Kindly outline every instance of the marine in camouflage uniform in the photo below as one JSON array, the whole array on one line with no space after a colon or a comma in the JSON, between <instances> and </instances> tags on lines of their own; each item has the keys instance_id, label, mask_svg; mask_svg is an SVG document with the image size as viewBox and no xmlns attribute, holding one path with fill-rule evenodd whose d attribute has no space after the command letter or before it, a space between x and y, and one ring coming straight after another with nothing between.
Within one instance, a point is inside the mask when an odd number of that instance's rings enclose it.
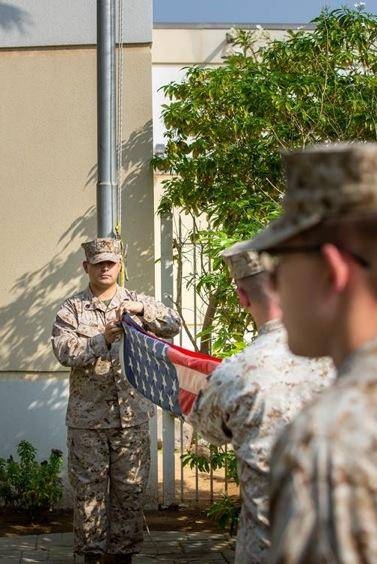
<instances>
[{"instance_id":1,"label":"marine in camouflage uniform","mask_svg":"<svg viewBox=\"0 0 377 564\"><path fill-rule=\"evenodd\" d=\"M231 442L237 458L242 504L236 547L236 564L266 562L269 544L268 502L269 458L275 436L313 396L330 383L333 373L329 362L304 359L292 355L287 347L285 331L280 320L280 309L274 295L267 287L267 279L255 252L239 251L239 243L224 252L224 257L237 284L240 302L253 316L258 327L258 337L240 353L223 361L210 377L208 386L199 396L189 420L204 437L213 444L219 445Z\"/></svg>"},{"instance_id":2,"label":"marine in camouflage uniform","mask_svg":"<svg viewBox=\"0 0 377 564\"><path fill-rule=\"evenodd\" d=\"M274 449L271 464L272 483L271 500L272 545L270 562L275 563L314 563L371 564L377 562L377 236L377 144L352 143L321 145L286 154L284 158L287 172L287 189L284 204L284 214L245 247L267 252L264 259L279 290L290 349L306 356L331 355L337 368L337 380L285 430Z\"/></svg>"},{"instance_id":3,"label":"marine in camouflage uniform","mask_svg":"<svg viewBox=\"0 0 377 564\"><path fill-rule=\"evenodd\" d=\"M69 474L74 494L74 514L75 552L86 554L89 560L106 553L127 561L125 556L138 552L143 538L142 503L149 472L149 444L148 421L151 405L121 377L119 358L119 337L121 330L118 325L120 312L126 310L133 314L133 318L148 331L165 338L171 337L179 331L180 321L176 313L150 297L122 288L115 283L119 269L120 243L113 239L97 239L83 245L86 255L84 266L89 273L96 269L107 287L112 295L107 301L95 296L91 286L67 299L58 311L52 333L53 351L62 365L71 367L70 388L66 422L68 429ZM114 333L110 344L106 339L106 331ZM111 270L110 279L106 264Z\"/></svg>"}]
</instances>

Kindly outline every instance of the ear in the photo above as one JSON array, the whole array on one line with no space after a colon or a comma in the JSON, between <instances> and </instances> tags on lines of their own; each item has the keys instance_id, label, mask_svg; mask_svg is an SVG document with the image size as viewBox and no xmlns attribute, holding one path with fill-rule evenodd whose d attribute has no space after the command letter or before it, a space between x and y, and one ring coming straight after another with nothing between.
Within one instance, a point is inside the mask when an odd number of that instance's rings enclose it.
<instances>
[{"instance_id":1,"label":"ear","mask_svg":"<svg viewBox=\"0 0 377 564\"><path fill-rule=\"evenodd\" d=\"M249 307L250 303L250 302L249 298L247 294L242 288L237 286L236 290L237 292L238 298L242 307L245 308Z\"/></svg>"},{"instance_id":2,"label":"ear","mask_svg":"<svg viewBox=\"0 0 377 564\"><path fill-rule=\"evenodd\" d=\"M88 273L88 262L86 261L85 260L82 264L83 268L86 273Z\"/></svg>"},{"instance_id":3,"label":"ear","mask_svg":"<svg viewBox=\"0 0 377 564\"><path fill-rule=\"evenodd\" d=\"M331 286L336 293L342 292L346 287L350 277L350 265L349 261L345 260L344 256L338 248L332 244L328 243L323 245L322 250L322 255L325 260L329 270Z\"/></svg>"}]
</instances>

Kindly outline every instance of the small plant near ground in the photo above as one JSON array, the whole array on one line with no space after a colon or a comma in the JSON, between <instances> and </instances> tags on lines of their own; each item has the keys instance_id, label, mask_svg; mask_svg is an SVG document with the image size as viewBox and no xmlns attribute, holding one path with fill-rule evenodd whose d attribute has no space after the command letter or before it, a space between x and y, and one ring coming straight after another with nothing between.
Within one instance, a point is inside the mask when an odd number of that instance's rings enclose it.
<instances>
[{"instance_id":1,"label":"small plant near ground","mask_svg":"<svg viewBox=\"0 0 377 564\"><path fill-rule=\"evenodd\" d=\"M228 479L233 481L239 486L239 480L237 470L237 461L234 451L225 448L221 446L209 445L204 448L200 445L182 455L182 466L189 466L191 469L196 468L201 472L209 473L213 470L216 470L224 468ZM207 513L208 517L216 521L221 529L228 529L231 535L236 534L241 506L241 502L239 498L231 497L224 493L221 498L212 504Z\"/></svg>"},{"instance_id":2,"label":"small plant near ground","mask_svg":"<svg viewBox=\"0 0 377 564\"><path fill-rule=\"evenodd\" d=\"M196 447L192 447L185 453L181 457L183 467L188 466L192 469L197 468L200 472L204 472L208 473L212 470L222 469L222 468L226 469L227 478L233 481L238 485L239 481L237 471L237 463L234 451L221 446L216 446L211 444L204 446L200 444Z\"/></svg>"},{"instance_id":3,"label":"small plant near ground","mask_svg":"<svg viewBox=\"0 0 377 564\"><path fill-rule=\"evenodd\" d=\"M0 502L3 506L21 511L34 518L45 511L50 510L61 500L63 492L62 480L59 476L63 461L62 452L55 449L51 450L49 458L39 463L36 459L37 450L27 441L21 441L17 448L18 462L12 455L8 459L0 458Z\"/></svg>"},{"instance_id":4,"label":"small plant near ground","mask_svg":"<svg viewBox=\"0 0 377 564\"><path fill-rule=\"evenodd\" d=\"M224 530L228 528L230 535L236 535L241 507L241 498L235 499L225 494L223 494L220 500L215 501L208 510L207 515L210 518L216 521L221 529Z\"/></svg>"}]
</instances>

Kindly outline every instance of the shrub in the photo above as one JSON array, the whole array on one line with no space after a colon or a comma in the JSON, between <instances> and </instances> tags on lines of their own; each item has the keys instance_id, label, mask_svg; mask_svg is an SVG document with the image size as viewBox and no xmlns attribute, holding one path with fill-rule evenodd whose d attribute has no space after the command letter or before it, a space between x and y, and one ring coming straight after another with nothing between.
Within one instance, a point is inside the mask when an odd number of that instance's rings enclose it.
<instances>
[{"instance_id":1,"label":"shrub","mask_svg":"<svg viewBox=\"0 0 377 564\"><path fill-rule=\"evenodd\" d=\"M236 535L241 507L241 502L240 498L234 499L226 494L223 494L220 500L215 501L208 510L207 516L216 521L221 529L224 530L228 528L230 535Z\"/></svg>"},{"instance_id":2,"label":"shrub","mask_svg":"<svg viewBox=\"0 0 377 564\"><path fill-rule=\"evenodd\" d=\"M239 486L239 480L237 470L237 462L235 454L233 450L229 450L221 446L210 445L205 450L202 448L187 451L181 458L183 467L188 465L191 469L196 468L201 472L210 473L210 471L224 468L228 479L233 481ZM241 500L231 497L224 493L221 498L212 504L207 513L208 517L216 521L221 529L228 529L231 535L236 534L241 506Z\"/></svg>"},{"instance_id":3,"label":"shrub","mask_svg":"<svg viewBox=\"0 0 377 564\"><path fill-rule=\"evenodd\" d=\"M63 461L62 452L55 449L51 450L49 458L39 463L36 459L36 450L28 441L21 441L17 447L18 461L11 455L8 459L0 458L0 502L4 505L29 514L31 518L36 517L39 512L50 510L61 500L63 492L62 482L59 475Z\"/></svg>"},{"instance_id":4,"label":"shrub","mask_svg":"<svg viewBox=\"0 0 377 564\"><path fill-rule=\"evenodd\" d=\"M233 450L229 450L224 447L210 444L205 450L199 445L197 449L189 450L181 456L183 468L188 465L191 469L196 468L201 472L209 473L211 470L215 470L225 468L226 472L227 478L234 481L238 486L239 482L237 471L237 463L235 454Z\"/></svg>"}]
</instances>

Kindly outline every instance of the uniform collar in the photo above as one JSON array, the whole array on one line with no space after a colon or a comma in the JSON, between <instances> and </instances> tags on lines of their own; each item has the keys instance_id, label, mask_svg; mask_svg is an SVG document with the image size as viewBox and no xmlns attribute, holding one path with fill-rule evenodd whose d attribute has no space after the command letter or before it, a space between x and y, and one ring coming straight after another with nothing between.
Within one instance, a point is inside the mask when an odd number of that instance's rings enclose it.
<instances>
[{"instance_id":1,"label":"uniform collar","mask_svg":"<svg viewBox=\"0 0 377 564\"><path fill-rule=\"evenodd\" d=\"M282 322L278 319L274 319L270 320L265 323L259 328L258 335L261 335L273 332L279 330L283 329L283 327Z\"/></svg>"},{"instance_id":2,"label":"uniform collar","mask_svg":"<svg viewBox=\"0 0 377 564\"><path fill-rule=\"evenodd\" d=\"M342 377L352 373L355 366L359 366L362 364L369 364L371 363L377 366L377 337L376 337L366 342L360 347L348 355L338 367L338 377ZM359 378L363 376L362 371L358 367L358 372ZM376 377L376 371L374 367L373 374L373 379L377 378Z\"/></svg>"},{"instance_id":3,"label":"uniform collar","mask_svg":"<svg viewBox=\"0 0 377 564\"><path fill-rule=\"evenodd\" d=\"M122 299L121 300L122 288L118 285L117 285L115 294L111 300L111 302L107 305L101 300L98 297L94 296L89 285L85 291L83 298L85 303L84 306L85 309L98 310L105 312L107 312L120 306Z\"/></svg>"}]
</instances>

